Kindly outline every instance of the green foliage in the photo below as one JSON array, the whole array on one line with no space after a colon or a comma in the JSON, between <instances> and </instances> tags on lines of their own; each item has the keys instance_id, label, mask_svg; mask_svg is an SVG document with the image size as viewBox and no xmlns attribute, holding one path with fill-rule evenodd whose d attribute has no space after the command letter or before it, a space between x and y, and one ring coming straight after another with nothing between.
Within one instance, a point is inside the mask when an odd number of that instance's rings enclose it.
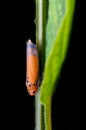
<instances>
[{"instance_id":1,"label":"green foliage","mask_svg":"<svg viewBox=\"0 0 86 130\"><path fill-rule=\"evenodd\" d=\"M59 77L61 68L63 63L65 59L68 46L69 40L72 24L74 9L75 4L75 0L36 0L36 40L38 49L40 65L40 75L43 73L44 75L41 86L40 87L35 97L36 115L36 125L35 130L52 130L51 109L52 96L56 86L55 84ZM46 17L47 11L48 9L48 16L46 20ZM47 1L48 3L48 8L47 5ZM45 70L42 73L41 71ZM45 64L45 68L44 65L44 63ZM46 26L47 23L47 28ZM45 35L46 33L46 37ZM46 46L45 44L46 42ZM41 100L41 104L40 102Z\"/></svg>"},{"instance_id":2,"label":"green foliage","mask_svg":"<svg viewBox=\"0 0 86 130\"><path fill-rule=\"evenodd\" d=\"M46 60L48 58L50 51L51 51L54 44L54 41L58 32L59 26L61 25L63 17L64 17L65 13L65 0L56 0L52 1L54 0L49 0L48 16L48 20L46 32Z\"/></svg>"},{"instance_id":3,"label":"green foliage","mask_svg":"<svg viewBox=\"0 0 86 130\"><path fill-rule=\"evenodd\" d=\"M49 0L48 20L47 24L46 35L46 60L44 72L44 78L42 82L40 95L42 104L46 104L47 98L53 94L55 87L55 83L58 79L62 64L63 64L66 54L66 53L68 46L69 38L72 24L73 14L74 10L75 0Z\"/></svg>"}]
</instances>

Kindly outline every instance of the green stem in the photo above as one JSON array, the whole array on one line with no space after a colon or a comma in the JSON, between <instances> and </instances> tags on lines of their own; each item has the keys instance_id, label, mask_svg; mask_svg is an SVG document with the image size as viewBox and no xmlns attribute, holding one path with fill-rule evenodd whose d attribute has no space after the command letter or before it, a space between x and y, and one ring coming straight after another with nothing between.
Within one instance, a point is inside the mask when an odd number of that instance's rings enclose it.
<instances>
[{"instance_id":1,"label":"green stem","mask_svg":"<svg viewBox=\"0 0 86 130\"><path fill-rule=\"evenodd\" d=\"M46 32L45 34L46 28L46 21L47 9L46 4L47 6L47 0L36 0L36 41L38 50L39 58L40 69L39 76L41 80L41 78L43 73L45 61L45 38ZM50 96L46 102L45 106L43 106L40 102L40 88L36 96L35 97L35 105L36 109L35 116L35 130L51 130L51 98Z\"/></svg>"},{"instance_id":2,"label":"green stem","mask_svg":"<svg viewBox=\"0 0 86 130\"><path fill-rule=\"evenodd\" d=\"M46 1L48 0L36 0L36 40L38 51L39 56L40 68L40 75L42 75L44 69L45 57L45 37L46 33L45 35L46 27Z\"/></svg>"},{"instance_id":3,"label":"green stem","mask_svg":"<svg viewBox=\"0 0 86 130\"><path fill-rule=\"evenodd\" d=\"M41 80L44 68L45 58L45 37L46 21L46 0L36 0L36 41L38 50L39 58L39 66L40 64L39 69L39 73L40 83L41 81ZM45 106L41 105L40 100L40 88L36 96L35 97L35 106L36 110L35 115L35 124L36 122L35 126L35 130L44 130L44 107Z\"/></svg>"},{"instance_id":4,"label":"green stem","mask_svg":"<svg viewBox=\"0 0 86 130\"><path fill-rule=\"evenodd\" d=\"M51 105L52 97L50 97L52 96L48 97L46 102L44 111L45 121L45 130L52 130L52 126L51 115Z\"/></svg>"},{"instance_id":5,"label":"green stem","mask_svg":"<svg viewBox=\"0 0 86 130\"><path fill-rule=\"evenodd\" d=\"M36 106L35 113L35 130L44 130L44 106L40 104L40 101L39 96L40 90L39 90L35 97L35 108Z\"/></svg>"}]
</instances>

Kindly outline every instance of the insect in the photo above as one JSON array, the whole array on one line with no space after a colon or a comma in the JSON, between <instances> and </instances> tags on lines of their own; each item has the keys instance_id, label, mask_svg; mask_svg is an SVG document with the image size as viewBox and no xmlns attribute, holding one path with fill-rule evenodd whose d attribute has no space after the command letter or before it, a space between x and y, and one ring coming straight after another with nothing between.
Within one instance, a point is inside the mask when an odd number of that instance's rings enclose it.
<instances>
[{"instance_id":1,"label":"insect","mask_svg":"<svg viewBox=\"0 0 86 130\"><path fill-rule=\"evenodd\" d=\"M27 90L29 94L29 95L34 96L36 93L38 89L37 82L38 84L38 80L39 74L38 76L39 70L39 66L38 55L36 46L33 44L31 40L28 40L26 46L26 52L27 50L26 55L26 84Z\"/></svg>"}]
</instances>

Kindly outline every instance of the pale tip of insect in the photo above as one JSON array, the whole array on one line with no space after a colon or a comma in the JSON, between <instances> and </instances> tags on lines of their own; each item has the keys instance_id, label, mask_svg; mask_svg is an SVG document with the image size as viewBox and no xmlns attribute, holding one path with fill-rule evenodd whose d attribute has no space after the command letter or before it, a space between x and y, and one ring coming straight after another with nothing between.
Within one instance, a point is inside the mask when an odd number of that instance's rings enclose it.
<instances>
[{"instance_id":1,"label":"pale tip of insect","mask_svg":"<svg viewBox=\"0 0 86 130\"><path fill-rule=\"evenodd\" d=\"M28 43L32 43L32 41L30 39L26 42Z\"/></svg>"}]
</instances>

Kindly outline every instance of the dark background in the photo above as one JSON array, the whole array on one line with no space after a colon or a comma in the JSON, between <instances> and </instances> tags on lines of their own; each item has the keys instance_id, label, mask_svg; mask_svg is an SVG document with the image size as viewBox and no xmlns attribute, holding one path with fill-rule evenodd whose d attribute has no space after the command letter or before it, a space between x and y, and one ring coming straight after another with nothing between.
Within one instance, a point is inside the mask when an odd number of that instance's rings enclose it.
<instances>
[{"instance_id":1,"label":"dark background","mask_svg":"<svg viewBox=\"0 0 86 130\"><path fill-rule=\"evenodd\" d=\"M35 4L33 0L26 2L10 2L5 3L4 7L5 11L3 12L3 16L2 20L3 20L2 32L0 32L4 34L3 41L3 46L1 49L5 51L3 60L4 66L3 64L4 69L2 78L4 79L3 83L3 87L4 91L2 94L3 103L2 101L3 106L2 120L7 123L4 123L3 127L5 126L10 129L13 129L34 130L35 125L34 116L35 112L34 105L34 97L29 96L27 92L25 84L26 72L25 73L26 67L26 41L27 41L29 37L34 43L36 38L35 35L35 25L34 21L35 17ZM80 89L82 84L81 81L81 56L80 52L81 48L81 38L80 40L81 32L81 17L80 4L78 0L76 0L76 4L74 17L73 24L70 41L66 59L63 65L59 81L54 96L53 94L52 107L52 121L53 129L56 130L78 130L80 126L81 121L80 114L81 116L80 103L80 96L81 94Z\"/></svg>"}]
</instances>

